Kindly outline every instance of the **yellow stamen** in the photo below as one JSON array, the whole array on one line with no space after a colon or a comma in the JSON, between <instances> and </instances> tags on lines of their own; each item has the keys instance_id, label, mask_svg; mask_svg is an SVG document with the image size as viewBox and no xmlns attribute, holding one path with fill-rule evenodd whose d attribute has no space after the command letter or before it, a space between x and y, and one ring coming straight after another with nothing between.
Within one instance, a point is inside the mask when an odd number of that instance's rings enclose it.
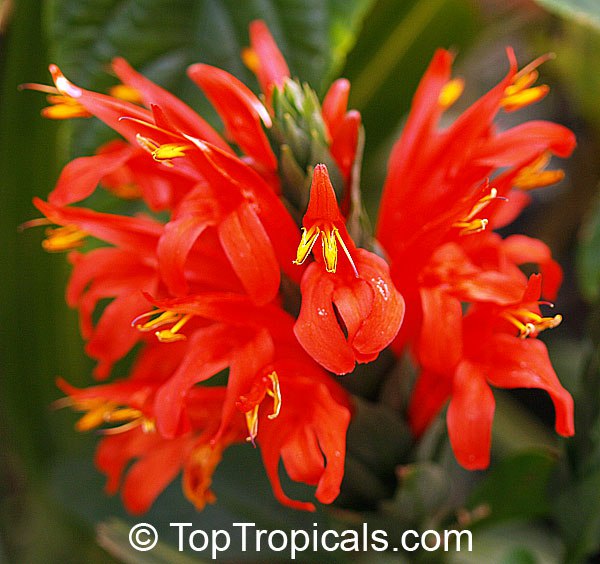
<instances>
[{"instance_id":1,"label":"yellow stamen","mask_svg":"<svg viewBox=\"0 0 600 564\"><path fill-rule=\"evenodd\" d=\"M192 148L192 146L178 143L170 143L161 145L147 137L137 134L136 138L141 147L150 153L155 161L159 162L168 167L172 167L174 166L170 159L184 157L186 151Z\"/></svg>"},{"instance_id":2,"label":"yellow stamen","mask_svg":"<svg viewBox=\"0 0 600 564\"><path fill-rule=\"evenodd\" d=\"M59 252L71 250L82 246L84 240L88 235L88 234L75 225L67 225L67 226L56 228L50 228L46 230L46 238L42 242L43 249L49 252Z\"/></svg>"},{"instance_id":3,"label":"yellow stamen","mask_svg":"<svg viewBox=\"0 0 600 564\"><path fill-rule=\"evenodd\" d=\"M77 411L86 412L77 422L75 426L78 431L86 432L99 427L104 424L123 423L122 425L101 430L105 434L115 434L123 432L135 427L141 426L144 432L153 432L155 429L155 424L153 420L146 418L140 410L134 408L121 406L118 403L101 398L88 398L77 400L70 398L65 398L55 403L56 407L64 407L69 406Z\"/></svg>"},{"instance_id":4,"label":"yellow stamen","mask_svg":"<svg viewBox=\"0 0 600 564\"><path fill-rule=\"evenodd\" d=\"M447 109L454 104L464 91L464 80L459 78L451 80L444 85L439 95L438 103L442 109Z\"/></svg>"},{"instance_id":5,"label":"yellow stamen","mask_svg":"<svg viewBox=\"0 0 600 564\"><path fill-rule=\"evenodd\" d=\"M143 104L143 99L139 91L133 87L123 84L119 84L110 88L109 93L113 97L137 104Z\"/></svg>"},{"instance_id":6,"label":"yellow stamen","mask_svg":"<svg viewBox=\"0 0 600 564\"><path fill-rule=\"evenodd\" d=\"M281 395L278 377L276 372L273 372L267 376L271 381L272 385L272 389L267 389L267 394L273 398L273 409L272 413L268 415L269 420L275 419L279 415L281 407Z\"/></svg>"},{"instance_id":7,"label":"yellow stamen","mask_svg":"<svg viewBox=\"0 0 600 564\"><path fill-rule=\"evenodd\" d=\"M560 169L554 170L544 170L550 160L550 154L546 152L528 166L523 168L516 177L514 181L514 186L522 190L530 190L535 188L544 187L560 182L564 177L564 171Z\"/></svg>"},{"instance_id":8,"label":"yellow stamen","mask_svg":"<svg viewBox=\"0 0 600 564\"><path fill-rule=\"evenodd\" d=\"M246 440L254 444L254 440L258 433L258 418L259 406L258 404L249 411L245 413L247 427L248 429L249 435Z\"/></svg>"},{"instance_id":9,"label":"yellow stamen","mask_svg":"<svg viewBox=\"0 0 600 564\"><path fill-rule=\"evenodd\" d=\"M510 85L505 88L504 95L501 101L501 106L508 112L515 111L538 101L545 97L549 91L548 85L532 86L540 76L536 68L554 56L551 54L545 54L536 59L515 74Z\"/></svg>"},{"instance_id":10,"label":"yellow stamen","mask_svg":"<svg viewBox=\"0 0 600 564\"><path fill-rule=\"evenodd\" d=\"M302 233L301 240L298 247L296 260L293 261L293 264L301 265L310 253L320 233L320 230L318 226L314 225L308 230L302 226Z\"/></svg>"},{"instance_id":11,"label":"yellow stamen","mask_svg":"<svg viewBox=\"0 0 600 564\"><path fill-rule=\"evenodd\" d=\"M540 100L546 96L550 89L547 85L541 85L536 87L526 89L511 95L506 95L501 101L501 106L508 112L515 111L532 104Z\"/></svg>"},{"instance_id":12,"label":"yellow stamen","mask_svg":"<svg viewBox=\"0 0 600 564\"><path fill-rule=\"evenodd\" d=\"M251 47L247 47L242 50L241 55L242 60L246 67L250 70L256 75L260 67L260 60L256 52Z\"/></svg>"},{"instance_id":13,"label":"yellow stamen","mask_svg":"<svg viewBox=\"0 0 600 564\"><path fill-rule=\"evenodd\" d=\"M495 188L491 188L490 193L478 200L472 208L467 216L461 220L454 223L452 227L460 228L461 230L459 234L462 235L477 233L485 230L489 222L489 220L485 218L474 218L478 214L490 204L494 199L505 199L498 196L497 189Z\"/></svg>"},{"instance_id":14,"label":"yellow stamen","mask_svg":"<svg viewBox=\"0 0 600 564\"><path fill-rule=\"evenodd\" d=\"M337 245L339 243L351 266L356 277L359 277L357 270L351 255L337 228L328 224L322 225L314 225L308 230L302 227L302 236L297 251L297 258L292 263L299 265L303 263L312 250L317 239L321 234L322 246L322 250L326 271L331 273L335 273L337 269L338 252Z\"/></svg>"},{"instance_id":15,"label":"yellow stamen","mask_svg":"<svg viewBox=\"0 0 600 564\"><path fill-rule=\"evenodd\" d=\"M322 249L326 270L328 272L335 273L337 265L337 244L335 235L338 230L334 228L330 230L327 229L322 232Z\"/></svg>"},{"instance_id":16,"label":"yellow stamen","mask_svg":"<svg viewBox=\"0 0 600 564\"><path fill-rule=\"evenodd\" d=\"M519 331L519 337L523 339L532 335L536 335L541 332L547 329L551 329L557 327L562 321L562 317L559 313L553 317L543 317L535 313L525 309L517 309L515 310L508 310L502 313L502 316L516 327Z\"/></svg>"},{"instance_id":17,"label":"yellow stamen","mask_svg":"<svg viewBox=\"0 0 600 564\"><path fill-rule=\"evenodd\" d=\"M193 314L186 314L169 311L164 311L159 309L141 315L132 321L132 326L143 332L148 332L169 324L173 324L171 328L158 331L155 331L155 335L160 342L166 343L184 340L188 337L177 332L193 317ZM150 321L140 324L140 320L149 317L153 317Z\"/></svg>"},{"instance_id":18,"label":"yellow stamen","mask_svg":"<svg viewBox=\"0 0 600 564\"><path fill-rule=\"evenodd\" d=\"M270 396L273 400L273 410L267 417L271 420L275 419L280 414L282 400L279 382L277 373L274 371L268 375L268 377L272 385L266 389L266 395ZM247 427L249 434L247 441L252 442L253 446L255 443L255 439L258 433L258 418L260 402L251 409L245 413Z\"/></svg>"},{"instance_id":19,"label":"yellow stamen","mask_svg":"<svg viewBox=\"0 0 600 564\"><path fill-rule=\"evenodd\" d=\"M160 342L166 343L184 340L188 337L184 335L177 332L194 316L191 314L186 314L169 329L155 332L155 335Z\"/></svg>"},{"instance_id":20,"label":"yellow stamen","mask_svg":"<svg viewBox=\"0 0 600 564\"><path fill-rule=\"evenodd\" d=\"M169 161L174 158L183 157L185 156L185 152L193 147L189 145L174 143L170 143L168 144L164 144L158 147L153 153L153 158L160 162L165 161Z\"/></svg>"},{"instance_id":21,"label":"yellow stamen","mask_svg":"<svg viewBox=\"0 0 600 564\"><path fill-rule=\"evenodd\" d=\"M482 218L484 219L475 219L471 221L461 221L453 223L453 227L460 228L459 235L465 235L478 233L483 231L486 229L489 222L488 219Z\"/></svg>"},{"instance_id":22,"label":"yellow stamen","mask_svg":"<svg viewBox=\"0 0 600 564\"><path fill-rule=\"evenodd\" d=\"M53 105L47 107L42 110L42 115L47 118L56 120L84 117L91 117L92 114L88 112L84 106L75 99L64 95L51 95L47 97L48 102Z\"/></svg>"}]
</instances>

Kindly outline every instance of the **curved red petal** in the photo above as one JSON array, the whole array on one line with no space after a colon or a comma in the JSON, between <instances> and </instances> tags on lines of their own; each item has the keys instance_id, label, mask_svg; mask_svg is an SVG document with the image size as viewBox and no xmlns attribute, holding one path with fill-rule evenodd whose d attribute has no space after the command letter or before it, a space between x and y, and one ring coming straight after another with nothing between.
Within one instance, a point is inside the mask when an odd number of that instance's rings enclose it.
<instances>
[{"instance_id":1,"label":"curved red petal","mask_svg":"<svg viewBox=\"0 0 600 564\"><path fill-rule=\"evenodd\" d=\"M76 86L66 79L60 70L56 65L50 65L49 69L56 86L60 93L68 97L73 98L84 107L93 115L126 138L132 145L137 146L136 135L137 131L130 120L121 120L125 116L152 123L152 114L146 110L134 104L106 95L86 90Z\"/></svg>"},{"instance_id":2,"label":"curved red petal","mask_svg":"<svg viewBox=\"0 0 600 564\"><path fill-rule=\"evenodd\" d=\"M123 83L136 89L141 95L146 106L150 107L157 104L166 115L170 122L179 130L185 133L205 140L227 151L231 151L228 145L212 127L183 101L134 70L124 58L115 58L112 62L112 68Z\"/></svg>"},{"instance_id":3,"label":"curved red petal","mask_svg":"<svg viewBox=\"0 0 600 564\"><path fill-rule=\"evenodd\" d=\"M532 159L546 151L550 151L554 154L561 157L568 157L576 146L574 133L565 127L555 123L544 121L529 121L497 134L484 143L472 157L477 163L495 167L499 167L515 165Z\"/></svg>"},{"instance_id":4,"label":"curved red petal","mask_svg":"<svg viewBox=\"0 0 600 564\"><path fill-rule=\"evenodd\" d=\"M334 281L329 274L323 272L319 264L313 262L305 272L301 283L302 302L300 313L294 327L294 333L302 346L316 361L328 370L337 374L344 374L352 371L355 364L355 356L340 327L332 303L332 298L334 290Z\"/></svg>"},{"instance_id":5,"label":"curved red petal","mask_svg":"<svg viewBox=\"0 0 600 564\"><path fill-rule=\"evenodd\" d=\"M545 344L536 338L522 339L506 334L496 334L488 344L490 361L486 368L486 375L490 383L496 387L509 388L537 388L547 391L553 401L556 413L556 431L563 436L570 436L574 434L574 426L573 399L567 390L561 385L549 359Z\"/></svg>"},{"instance_id":6,"label":"curved red petal","mask_svg":"<svg viewBox=\"0 0 600 564\"><path fill-rule=\"evenodd\" d=\"M277 166L277 160L272 150L268 139L262 127L263 122L266 127L271 127L271 119L269 113L257 97L240 81L228 72L213 66L202 64L196 64L188 68L188 75L203 91L221 117L230 136L245 153L256 160L269 170L275 170Z\"/></svg>"},{"instance_id":7,"label":"curved red petal","mask_svg":"<svg viewBox=\"0 0 600 564\"><path fill-rule=\"evenodd\" d=\"M349 342L353 349L363 355L375 355L389 345L396 336L402 324L405 311L405 305L403 297L396 289L391 279L387 263L380 257L363 249L357 249L355 253L357 267L361 279L367 283L372 291L372 299L370 311L354 336Z\"/></svg>"},{"instance_id":8,"label":"curved red petal","mask_svg":"<svg viewBox=\"0 0 600 564\"><path fill-rule=\"evenodd\" d=\"M260 20L256 20L250 23L249 30L251 46L258 59L258 66L255 71L262 90L269 98L271 90L275 86L282 86L285 79L290 77L290 72L286 62L264 21Z\"/></svg>"},{"instance_id":9,"label":"curved red petal","mask_svg":"<svg viewBox=\"0 0 600 564\"><path fill-rule=\"evenodd\" d=\"M270 238L257 215L249 204L243 204L221 220L217 227L220 241L227 256L234 270L240 279L244 287L254 302L259 305L265 304L273 300L277 294L280 282L280 269Z\"/></svg>"},{"instance_id":10,"label":"curved red petal","mask_svg":"<svg viewBox=\"0 0 600 564\"><path fill-rule=\"evenodd\" d=\"M458 299L437 288L423 288L420 292L423 315L423 319L418 347L418 355L419 361L427 370L443 375L451 374L462 357L462 306Z\"/></svg>"},{"instance_id":11,"label":"curved red petal","mask_svg":"<svg viewBox=\"0 0 600 564\"><path fill-rule=\"evenodd\" d=\"M174 296L187 295L189 288L184 272L185 263L195 242L206 228L214 223L214 216L208 209L208 213L204 216L197 215L184 217L167 223L158 244L157 251L161 276L167 287Z\"/></svg>"},{"instance_id":12,"label":"curved red petal","mask_svg":"<svg viewBox=\"0 0 600 564\"><path fill-rule=\"evenodd\" d=\"M466 360L457 366L453 386L452 396L447 413L447 423L449 436L453 451L458 462L465 468L469 470L477 470L486 468L489 464L491 443L492 425L495 407L495 402L491 389L477 367Z\"/></svg>"},{"instance_id":13,"label":"curved red petal","mask_svg":"<svg viewBox=\"0 0 600 564\"><path fill-rule=\"evenodd\" d=\"M345 179L349 179L355 161L360 129L361 123L361 114L354 110L347 113L333 135L330 147L330 151L340 169Z\"/></svg>"},{"instance_id":14,"label":"curved red petal","mask_svg":"<svg viewBox=\"0 0 600 564\"><path fill-rule=\"evenodd\" d=\"M131 158L133 147L127 146L119 150L87 157L82 157L75 159L67 164L62 171L55 188L48 196L49 203L58 206L63 206L83 200L92 194L103 177L113 172L123 165Z\"/></svg>"},{"instance_id":15,"label":"curved red petal","mask_svg":"<svg viewBox=\"0 0 600 564\"><path fill-rule=\"evenodd\" d=\"M502 244L502 247L509 259L519 265L527 263L533 263L538 264L541 270L542 278L542 292L545 298L554 300L562 281L562 269L558 263L552 259L552 254L548 246L540 240L523 235L517 234L506 237Z\"/></svg>"},{"instance_id":16,"label":"curved red petal","mask_svg":"<svg viewBox=\"0 0 600 564\"><path fill-rule=\"evenodd\" d=\"M346 114L349 95L351 84L346 78L339 78L330 87L324 98L322 105L322 116L325 123L332 138L336 133Z\"/></svg>"},{"instance_id":17,"label":"curved red petal","mask_svg":"<svg viewBox=\"0 0 600 564\"><path fill-rule=\"evenodd\" d=\"M51 222L61 225L75 225L87 233L102 240L120 247L131 249L138 253L153 255L155 251L158 240L163 228L162 224L149 218L124 216L97 212L84 208L54 206L38 198L34 198L33 203Z\"/></svg>"}]
</instances>

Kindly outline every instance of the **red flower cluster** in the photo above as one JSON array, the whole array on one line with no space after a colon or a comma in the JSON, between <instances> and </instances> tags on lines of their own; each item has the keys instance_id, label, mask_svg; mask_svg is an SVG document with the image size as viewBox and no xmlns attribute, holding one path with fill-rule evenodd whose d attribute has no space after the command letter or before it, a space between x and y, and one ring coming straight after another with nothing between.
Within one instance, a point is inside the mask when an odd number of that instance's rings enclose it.
<instances>
[{"instance_id":1,"label":"red flower cluster","mask_svg":"<svg viewBox=\"0 0 600 564\"><path fill-rule=\"evenodd\" d=\"M497 131L493 121L499 110L514 111L542 98L548 91L547 86L534 86L543 57L518 72L513 52L508 50L510 69L506 77L442 131L438 127L442 113L462 94L462 81L450 78L452 57L448 51L437 51L416 93L409 118L402 135L392 151L376 234L388 254L394 283L408 301L407 318L394 345L397 351L410 343L421 371L408 409L410 421L416 434L421 434L450 397L447 419L449 438L458 461L467 469L487 468L489 460L494 400L489 384L504 388L539 388L548 391L555 405L557 433L568 437L573 434L573 403L570 394L561 386L549 360L544 343L535 339L540 331L560 324L561 316L541 317L542 276L536 274L528 280L519 267L526 263L538 264L542 273L545 298L554 299L562 278L561 268L552 260L550 250L540 241L516 234L505 239L489 231L513 220L530 199L525 191L560 181L563 171L543 169L552 155L568 157L576 144L572 132L557 124L533 120L504 131Z\"/></svg>"},{"instance_id":2,"label":"red flower cluster","mask_svg":"<svg viewBox=\"0 0 600 564\"><path fill-rule=\"evenodd\" d=\"M124 138L101 147L96 155L76 159L66 166L47 202L34 200L37 207L56 228L49 228L43 246L50 251L69 250L73 271L67 290L67 302L78 309L87 353L97 361L96 378L108 379L116 363L138 346L129 377L79 390L59 380L67 404L85 413L77 425L80 431L105 426L96 465L107 474L110 493L121 489L126 508L142 513L182 470L185 495L199 508L215 500L210 481L225 448L246 439L259 447L276 497L288 506L312 510L313 503L288 499L279 482L280 459L291 479L316 486L316 499L329 504L338 496L344 469L346 431L351 417L351 399L331 374L349 374L357 364L370 362L391 343L398 352L409 343L421 368L409 414L416 433L422 432L449 397L448 428L457 459L468 469L487 466L494 400L489 386L545 388L556 404L558 433L573 433L571 396L559 385L537 333L561 321L540 316L541 277L526 278L518 266L529 261L541 265L546 296L552 299L560 282L560 270L542 243L520 235L503 239L487 230L512 220L525 203L524 189L558 180L559 173L542 170L548 155L568 156L575 144L571 132L557 125L534 121L497 133L492 122L499 109L514 109L543 96L545 89L533 86L535 65L517 72L512 55L509 75L444 131L436 129L441 114L459 97L463 83L450 79L451 56L445 51L437 53L420 87L407 125L392 154L376 234L389 260L355 244L347 229L360 128L360 114L347 110L349 83L341 79L332 85L317 114L303 115L301 109L317 103L313 93L291 79L287 65L262 21L250 26L251 47L243 58L257 76L264 95L260 99L228 72L200 63L189 68L189 76L202 89L223 120L227 141L183 102L133 70L123 59L113 60L113 70L122 82L109 97L71 84L54 64L50 68L56 87L29 86L48 92L52 105L43 112L50 118L97 116ZM99 185L118 198L140 200L148 213L134 216L108 214L70 205L89 197ZM316 130L329 167L311 161ZM87 236L108 244L82 252ZM227 385L211 385L210 378L227 376ZM309 136L301 138L307 121L313 120ZM306 105L292 106L297 97L305 95ZM100 312L100 300L111 300Z\"/></svg>"}]
</instances>

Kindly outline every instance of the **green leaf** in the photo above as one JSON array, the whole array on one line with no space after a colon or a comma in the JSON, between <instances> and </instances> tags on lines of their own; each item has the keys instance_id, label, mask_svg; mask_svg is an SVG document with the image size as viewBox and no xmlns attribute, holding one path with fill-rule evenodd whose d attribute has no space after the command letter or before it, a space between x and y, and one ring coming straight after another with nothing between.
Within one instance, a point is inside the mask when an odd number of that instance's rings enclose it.
<instances>
[{"instance_id":1,"label":"green leaf","mask_svg":"<svg viewBox=\"0 0 600 564\"><path fill-rule=\"evenodd\" d=\"M135 517L127 514L118 496L110 497L103 492L104 476L94 467L91 452L87 456L61 460L55 466L52 478L57 497L67 509L91 525L101 522L109 523L115 519L129 527L141 522L154 525L162 544L161 553L155 560L125 560L125 562L171 562L165 555L178 548L178 529L170 523L192 523L193 527L184 530L189 534L193 529L202 529L210 534L214 530L227 530L231 536L231 547L221 556L235 562L246 560L265 562L280 562L285 553L269 551L264 538L260 552L256 551L253 528L248 530L248 546L246 551L242 550L241 529L233 527L233 523L254 523L256 528L270 531L300 529L310 532L317 527L320 532L333 527L328 510L319 505L314 513L295 510L280 504L275 498L261 462L259 451L248 444L231 446L225 453L213 477L212 489L217 497L217 503L207 506L199 513L183 495L181 482L178 478L164 490L147 513ZM283 488L291 498L309 500L314 497L314 488L292 482L282 474ZM112 554L122 558L125 553L131 556L122 541L123 526L119 530L103 529L114 542L111 546L101 544ZM186 541L184 548L186 555L209 560L211 556L210 547L203 551L194 552ZM302 556L301 562L322 561L322 555L307 550ZM328 561L334 563L341 560L335 555L328 555Z\"/></svg>"},{"instance_id":2,"label":"green leaf","mask_svg":"<svg viewBox=\"0 0 600 564\"><path fill-rule=\"evenodd\" d=\"M473 492L469 501L469 506L473 508L484 506L488 508L489 512L486 522L518 518L529 519L542 516L549 511L549 504L547 491L550 474L556 463L555 459L544 452L529 452L520 454L503 460L497 464L486 478Z\"/></svg>"},{"instance_id":3,"label":"green leaf","mask_svg":"<svg viewBox=\"0 0 600 564\"><path fill-rule=\"evenodd\" d=\"M96 528L98 543L110 554L118 558L120 562L127 564L199 564L208 560L193 558L177 550L177 548L160 541L150 551L136 551L131 547L129 536L131 525L119 519L112 518L107 521L99 523Z\"/></svg>"},{"instance_id":4,"label":"green leaf","mask_svg":"<svg viewBox=\"0 0 600 564\"><path fill-rule=\"evenodd\" d=\"M539 5L556 14L562 17L570 19L576 22L593 28L600 31L600 4L595 0L535 0Z\"/></svg>"},{"instance_id":5,"label":"green leaf","mask_svg":"<svg viewBox=\"0 0 600 564\"><path fill-rule=\"evenodd\" d=\"M561 492L554 505L554 515L561 529L568 548L568 557L567 562L574 563L583 561L585 556L600 550L600 470L586 476Z\"/></svg>"},{"instance_id":6,"label":"green leaf","mask_svg":"<svg viewBox=\"0 0 600 564\"><path fill-rule=\"evenodd\" d=\"M316 90L323 91L330 81L333 73L343 64L347 52L352 46L362 19L373 0L244 0L148 0L141 2L126 0L55 0L51 21L56 62L70 79L81 86L101 91L115 83L107 73L107 64L114 56L123 56L139 71L181 97L204 115L215 116L200 92L185 75L186 66L199 61L226 69L248 84L257 85L250 71L244 67L240 55L244 47L248 46L248 23L260 17L265 20L288 62L292 75L310 83ZM91 128L88 122L77 130L75 142L78 152L91 152L109 133L97 125Z\"/></svg>"},{"instance_id":7,"label":"green leaf","mask_svg":"<svg viewBox=\"0 0 600 564\"><path fill-rule=\"evenodd\" d=\"M600 198L598 198L590 211L580 231L577 258L577 262L580 288L583 295L591 302L598 302L600 299Z\"/></svg>"},{"instance_id":8,"label":"green leaf","mask_svg":"<svg viewBox=\"0 0 600 564\"><path fill-rule=\"evenodd\" d=\"M441 465L431 462L419 462L414 464L403 466L398 470L398 486L394 499L381 503L381 509L383 513L389 516L405 527L423 524L429 518L441 512L448 504L451 497L452 484L446 471Z\"/></svg>"},{"instance_id":9,"label":"green leaf","mask_svg":"<svg viewBox=\"0 0 600 564\"><path fill-rule=\"evenodd\" d=\"M472 551L448 552L448 564L558 564L561 560L563 549L558 539L542 526L522 521L516 521L511 523L497 524L483 529L477 529L472 536Z\"/></svg>"},{"instance_id":10,"label":"green leaf","mask_svg":"<svg viewBox=\"0 0 600 564\"><path fill-rule=\"evenodd\" d=\"M403 118L408 111L418 83L437 47L451 48L460 55L476 36L478 25L478 13L472 2L461 0L405 0L401 3L394 0L379 0L365 20L363 30L349 55L342 74L352 82L349 106L361 111L366 133L365 141L364 194L371 203L379 200L376 187L382 185L388 151L386 143L397 130Z\"/></svg>"}]
</instances>

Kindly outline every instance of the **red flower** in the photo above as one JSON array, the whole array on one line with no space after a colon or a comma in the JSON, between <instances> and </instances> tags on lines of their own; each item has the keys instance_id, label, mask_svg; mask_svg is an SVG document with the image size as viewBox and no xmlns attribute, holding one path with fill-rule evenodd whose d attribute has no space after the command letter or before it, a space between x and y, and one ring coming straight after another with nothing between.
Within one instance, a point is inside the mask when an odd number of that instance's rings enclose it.
<instances>
[{"instance_id":1,"label":"red flower","mask_svg":"<svg viewBox=\"0 0 600 564\"><path fill-rule=\"evenodd\" d=\"M45 247L63 251L76 248L82 239L88 236L94 236L116 246L96 249L85 254L71 253L70 258L74 268L67 290L67 304L79 308L81 332L87 341L86 353L99 361L95 374L100 379L108 376L114 363L125 355L140 340L140 334L130 327L131 319L143 312L148 306L141 291L156 293L160 284L155 255L162 228L161 224L148 218L136 218L100 213L81 208L57 207L37 199L33 202L51 222L65 226L49 233ZM92 316L99 301L106 298L115 298L104 310L100 319L94 327L92 321Z\"/></svg>"},{"instance_id":2,"label":"red flower","mask_svg":"<svg viewBox=\"0 0 600 564\"><path fill-rule=\"evenodd\" d=\"M505 79L475 103L445 130L438 130L437 126L443 112L460 94L462 87L450 78L451 58L450 52L439 50L434 57L415 95L410 115L401 137L392 150L378 220L377 237L395 262L411 264L414 258L423 265L437 244L453 230L453 224L467 216L481 196L481 184L502 166L510 168L504 175L513 182L493 181L498 196L508 196L511 186L518 186L518 174L547 152L564 157L569 155L575 146L574 136L568 129L554 123L539 121L526 123L497 134L493 119L509 96L516 96L514 89L529 72L517 72L513 54L509 51L510 69ZM522 106L536 99L526 97L527 89L521 91ZM433 229L437 237L422 237ZM410 276L415 269L411 268L403 276ZM478 221L478 213L468 221ZM503 204L495 202L496 209Z\"/></svg>"},{"instance_id":3,"label":"red flower","mask_svg":"<svg viewBox=\"0 0 600 564\"><path fill-rule=\"evenodd\" d=\"M139 428L129 430L103 438L98 447L95 459L96 466L108 476L106 489L109 494L114 494L121 488L124 505L131 513L138 514L146 512L166 486L183 470L183 490L187 498L200 510L208 503L214 503L216 496L210 489L212 477L224 449L233 443L244 441L244 424L242 416L237 418L227 432L216 442L213 437L219 418L225 391L221 386L195 389L186 400L186 410L192 423L189 431L174 438L166 438L155 432L145 432ZM124 472L127 476L122 480Z\"/></svg>"},{"instance_id":4,"label":"red flower","mask_svg":"<svg viewBox=\"0 0 600 564\"><path fill-rule=\"evenodd\" d=\"M277 372L281 375L279 383L283 405L277 418L269 419L270 414L262 415L267 419L261 422L258 440L264 464L276 497L280 502L293 508L314 511L313 503L291 500L283 491L279 477L279 461L283 459L283 464L291 479L316 486L315 496L322 503L329 504L337 498L344 473L346 432L350 419L350 410L346 393L332 380L316 367L301 363L290 358L277 364Z\"/></svg>"},{"instance_id":5,"label":"red flower","mask_svg":"<svg viewBox=\"0 0 600 564\"><path fill-rule=\"evenodd\" d=\"M573 402L556 377L537 333L560 323L560 316L543 317L540 312L541 277L526 278L519 266L536 262L544 274L544 296L555 297L562 275L546 245L520 234L505 238L485 230L512 222L529 199L524 191L556 181L563 173L545 169L550 155L567 156L575 146L572 134L560 125L532 121L499 133L492 121L499 110L512 111L546 95L547 86L533 86L541 59L518 71L511 51L509 75L443 131L438 128L441 115L462 93L463 81L450 79L451 55L439 50L419 88L404 133L392 152L377 231L387 257L356 246L345 225L359 213L358 161L362 138L360 114L348 109L349 81L334 82L321 105L309 87L297 85L264 22L254 22L250 29L251 48L244 54L264 93L262 100L229 73L207 65L193 65L188 72L219 113L230 145L187 105L135 71L122 59L113 60L113 70L122 82L109 96L88 91L69 82L54 64L50 68L56 88L32 87L50 93L49 117L97 116L125 139L104 146L94 156L77 159L66 166L48 202L34 202L56 229L49 229L43 245L49 251L78 249L69 255L74 268L67 292L68 304L78 308L87 352L99 361L96 376L107 376L113 364L141 344L128 378L81 391L59 382L69 397L62 402L86 413L76 425L81 430L104 427L95 463L107 474L110 493L121 489L125 505L131 512L145 512L168 483L183 471L183 491L199 510L215 500L210 481L225 448L244 439L259 447L276 498L288 506L314 511L312 502L290 499L283 490L279 472L280 461L291 479L314 486L316 500L329 504L338 496L344 472L345 440L352 409L349 396L324 369L340 375L370 361L395 340L397 350L409 342L421 370L408 413L416 434L422 433L447 400L449 437L459 462L470 469L488 465L494 402L491 387L537 387L548 391L555 405L557 432L573 434ZM162 211L161 219L121 216L68 206L91 195L99 183L119 198L138 198L153 211ZM310 160L332 157L341 173L339 205L326 166ZM84 252L88 235L110 245ZM299 246L297 217L308 199ZM210 386L210 379L227 377L227 386ZM309 196L304 176L314 166ZM111 301L98 316L97 304L108 297ZM301 297L300 313L295 318L295 296ZM403 324L406 298L409 304L408 323Z\"/></svg>"},{"instance_id":6,"label":"red flower","mask_svg":"<svg viewBox=\"0 0 600 564\"><path fill-rule=\"evenodd\" d=\"M549 155L568 156L576 145L573 134L563 126L543 121L528 122L498 133L493 120L501 108L509 112L539 100L549 88L533 86L541 58L518 72L512 51L508 51L510 70L505 78L442 131L437 127L442 114L462 94L463 82L450 79L451 54L441 50L437 52L414 97L412 109L401 137L392 150L378 221L377 236L389 256L393 280L409 304L407 316L395 345L398 352L408 343L413 345L422 370L411 401L410 416L414 431L420 435L443 404L451 396L447 419L450 438L458 461L468 468L482 468L488 465L494 402L488 383L502 387L538 387L548 391L556 404L558 433L572 435L572 399L560 385L548 359L544 345L535 339L524 341L508 333L506 318L509 311L517 311L543 328L555 323L532 316L540 314L535 301L522 298L527 279L518 267L525 263L538 263L544 274L545 295L554 298L562 277L561 269L552 259L549 249L542 242L516 234L504 240L485 229L506 225L517 216L530 199L522 191L560 180L561 172L544 170ZM541 286L541 278L531 279L529 294Z\"/></svg>"},{"instance_id":7,"label":"red flower","mask_svg":"<svg viewBox=\"0 0 600 564\"><path fill-rule=\"evenodd\" d=\"M300 313L293 332L307 352L324 367L338 375L352 371L356 362L362 363L372 361L394 338L402 322L404 311L404 302L391 281L387 265L383 259L368 251L356 248L346 229L344 220L339 211L334 192L325 165L317 165L314 170L309 205L303 220L302 238L297 253L296 264L302 264L320 238L322 253L315 253L316 262L310 265L303 277L301 287L303 300ZM342 254L338 261L339 246Z\"/></svg>"},{"instance_id":8,"label":"red flower","mask_svg":"<svg viewBox=\"0 0 600 564\"><path fill-rule=\"evenodd\" d=\"M504 388L539 388L548 392L554 403L556 414L556 431L565 437L574 434L573 402L569 393L561 386L549 360L545 345L535 338L539 332L560 324L561 316L541 317L539 309L542 276L533 275L519 300L503 305L478 303L463 319L459 300L436 288L422 289L421 296L423 307L423 323L417 354L422 368L411 402L409 413L412 425L416 433L421 434L449 397L450 402L447 414L448 433L457 460L467 469L480 469L488 467L492 424L495 402L489 385Z\"/></svg>"}]
</instances>

